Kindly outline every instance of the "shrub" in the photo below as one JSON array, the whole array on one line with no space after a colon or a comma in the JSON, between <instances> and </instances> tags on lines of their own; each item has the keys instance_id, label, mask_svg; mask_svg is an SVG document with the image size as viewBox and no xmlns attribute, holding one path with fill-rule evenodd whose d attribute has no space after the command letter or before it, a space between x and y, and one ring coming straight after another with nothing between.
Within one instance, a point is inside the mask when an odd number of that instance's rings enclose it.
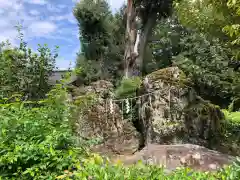
<instances>
[{"instance_id":1,"label":"shrub","mask_svg":"<svg viewBox=\"0 0 240 180\"><path fill-rule=\"evenodd\" d=\"M20 93L24 95L28 99L37 99L44 98L46 93L50 91L50 86L48 83L49 77L55 67L55 61L58 55L57 51L58 47L52 51L51 51L46 44L44 46L38 45L37 53L33 52L33 50L27 47L27 43L23 39L23 35L21 32L21 27L19 27L19 38L20 42L19 47L14 48L10 48L10 44L6 43L2 43L0 46L0 98L8 97L16 93Z\"/></svg>"},{"instance_id":2,"label":"shrub","mask_svg":"<svg viewBox=\"0 0 240 180\"><path fill-rule=\"evenodd\" d=\"M240 112L230 112L227 110L223 110L226 120L230 123L237 124L235 125L240 125Z\"/></svg>"},{"instance_id":3,"label":"shrub","mask_svg":"<svg viewBox=\"0 0 240 180\"><path fill-rule=\"evenodd\" d=\"M136 95L136 91L140 86L142 83L141 79L139 78L141 77L132 77L134 78L129 78L123 79L120 83L119 87L116 89L115 93L117 97L122 97L126 98L135 96Z\"/></svg>"},{"instance_id":4,"label":"shrub","mask_svg":"<svg viewBox=\"0 0 240 180\"><path fill-rule=\"evenodd\" d=\"M70 109L66 101L66 93L64 89L63 90L60 84L48 94L48 98L39 102L22 102L16 98L17 101L10 103L6 100L0 104L0 117L1 119L0 124L1 128L0 137L0 178L7 179L55 179L55 177L63 172L63 170L71 168L78 161L77 154L83 152L78 149L76 149L74 137L69 123Z\"/></svg>"},{"instance_id":5,"label":"shrub","mask_svg":"<svg viewBox=\"0 0 240 180\"><path fill-rule=\"evenodd\" d=\"M227 147L228 151L228 153L231 153L235 155L239 155L240 151L239 152L240 142L240 112L231 112L227 110L222 110L225 116L225 120L223 126L221 127L225 128L223 130L224 135L222 139L221 137L221 142Z\"/></svg>"},{"instance_id":6,"label":"shrub","mask_svg":"<svg viewBox=\"0 0 240 180\"><path fill-rule=\"evenodd\" d=\"M230 112L227 110L222 110L224 114L225 118L225 125L224 123L227 137L230 136L236 137L234 138L239 141L239 139L236 135L240 133L240 112Z\"/></svg>"}]
</instances>

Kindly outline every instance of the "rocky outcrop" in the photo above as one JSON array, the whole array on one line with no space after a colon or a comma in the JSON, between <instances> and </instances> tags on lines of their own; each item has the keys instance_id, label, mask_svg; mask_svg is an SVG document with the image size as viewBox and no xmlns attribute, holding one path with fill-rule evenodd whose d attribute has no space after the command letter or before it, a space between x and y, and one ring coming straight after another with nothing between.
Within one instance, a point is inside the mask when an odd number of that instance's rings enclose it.
<instances>
[{"instance_id":1,"label":"rocky outcrop","mask_svg":"<svg viewBox=\"0 0 240 180\"><path fill-rule=\"evenodd\" d=\"M113 95L113 85L107 81L102 80L92 83L88 86L81 87L76 89L73 94L74 98L77 103L79 110L77 114L77 127L76 131L79 137L86 139L95 139L99 138L103 141L95 147L91 148L95 151L105 153L128 153L130 154L138 150L139 144L139 135L134 127L131 122L124 119L123 118L121 110L117 104L113 102L111 103L110 100ZM112 104L112 111L109 105Z\"/></svg>"},{"instance_id":2,"label":"rocky outcrop","mask_svg":"<svg viewBox=\"0 0 240 180\"><path fill-rule=\"evenodd\" d=\"M143 96L141 100L141 105L139 110L141 115L140 120L144 138L145 138L145 144L154 143L162 144L190 143L208 146L211 144L215 136L218 136L221 128L220 126L223 115L219 108L200 98L195 92L192 87L191 81L187 79L187 78L181 70L176 67L169 67L171 68L162 69L147 75L138 93L139 95L148 94Z\"/></svg>"},{"instance_id":3,"label":"rocky outcrop","mask_svg":"<svg viewBox=\"0 0 240 180\"><path fill-rule=\"evenodd\" d=\"M195 170L202 171L215 171L221 168L225 165L229 165L235 160L234 157L214 151L213 151L201 146L189 144L165 145L149 144L145 148L131 156L120 156L112 160L114 162L120 161L125 165L130 165L138 163L140 161L145 164L150 164L155 165L164 166L167 172L174 170L178 167L188 167Z\"/></svg>"}]
</instances>

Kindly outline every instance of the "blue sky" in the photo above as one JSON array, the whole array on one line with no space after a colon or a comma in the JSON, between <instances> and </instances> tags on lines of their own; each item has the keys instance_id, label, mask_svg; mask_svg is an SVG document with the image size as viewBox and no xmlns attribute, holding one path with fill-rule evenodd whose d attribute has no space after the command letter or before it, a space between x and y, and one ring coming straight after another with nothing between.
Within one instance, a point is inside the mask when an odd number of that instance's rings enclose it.
<instances>
[{"instance_id":1,"label":"blue sky","mask_svg":"<svg viewBox=\"0 0 240 180\"><path fill-rule=\"evenodd\" d=\"M80 43L78 37L78 26L76 21L72 13L72 10L76 2L79 2L79 0L0 0L0 42L4 41L9 39L13 46L17 44L17 32L15 26L19 21L23 26L23 31L26 42L27 41L29 46L35 50L37 49L37 44L47 44L52 50L56 44L57 45L60 46L59 53L59 57L56 62L58 69L65 69L69 68L70 63L74 66L76 57L76 53L80 50ZM125 0L108 0L111 7L112 11L115 11L121 7Z\"/></svg>"}]
</instances>

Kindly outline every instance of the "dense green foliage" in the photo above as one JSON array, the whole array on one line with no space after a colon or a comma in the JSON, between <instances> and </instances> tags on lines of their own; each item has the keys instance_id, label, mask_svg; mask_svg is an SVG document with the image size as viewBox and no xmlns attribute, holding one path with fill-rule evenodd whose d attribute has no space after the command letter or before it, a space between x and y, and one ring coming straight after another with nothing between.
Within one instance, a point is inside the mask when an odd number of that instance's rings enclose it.
<instances>
[{"instance_id":1,"label":"dense green foliage","mask_svg":"<svg viewBox=\"0 0 240 180\"><path fill-rule=\"evenodd\" d=\"M79 53L77 60L77 67L83 67L83 70L79 76L82 78L83 82L87 84L92 81L103 79L110 79L114 81L121 76L121 67L124 50L124 34L125 32L123 14L123 9L117 13L113 15L111 11L107 2L102 0L96 0L98 1L90 0L84 0L78 3L77 3L74 9L74 14L79 24L79 30L81 46L81 53Z\"/></svg>"},{"instance_id":2,"label":"dense green foliage","mask_svg":"<svg viewBox=\"0 0 240 180\"><path fill-rule=\"evenodd\" d=\"M71 114L70 104L66 100L66 90L62 89L62 85L58 85L48 94L48 98L42 101L37 102L20 102L16 95L14 103L8 103L7 99L2 103L0 108L2 121L0 122L2 127L0 139L1 144L0 149L1 154L0 161L0 178L5 179L56 179L67 179L71 178L78 179L87 179L91 178L102 179L134 179L138 178L145 179L191 179L195 178L202 179L215 179L218 177L222 179L236 179L239 177L238 170L239 168L237 164L221 172L215 173L201 173L186 169L180 169L168 175L164 173L162 168L154 166L136 165L129 167L125 167L120 164L114 165L107 161L105 161L97 155L92 155L88 156L83 146L78 148L71 128L71 124L70 120Z\"/></svg>"},{"instance_id":3,"label":"dense green foliage","mask_svg":"<svg viewBox=\"0 0 240 180\"><path fill-rule=\"evenodd\" d=\"M46 43L44 46L39 45L38 50L37 48L38 53L33 52L32 49L28 48L26 43L23 39L23 34L21 33L21 29L19 29L19 37L20 43L19 47L11 48L10 44L6 42L1 44L0 59L0 98L8 97L15 93L19 93L23 95L27 99L36 99L43 98L50 89L50 85L48 83L48 79L52 72L55 67L55 61L58 55L57 52L58 46L53 52L47 47Z\"/></svg>"},{"instance_id":4,"label":"dense green foliage","mask_svg":"<svg viewBox=\"0 0 240 180\"><path fill-rule=\"evenodd\" d=\"M76 137L76 118L85 118L84 113L96 102L97 96L90 94L76 98L73 102L68 101L68 92L63 79L61 84L51 87L48 83L48 79L54 69L58 46L53 52L46 46L39 45L38 53L27 47L27 43L23 39L23 35L19 28L19 37L20 43L19 47L11 48L8 42L1 43L0 49L0 179L30 180L35 179L117 179L139 179L143 180L154 179L203 179L212 179L235 180L240 179L240 165L239 160L233 165L215 173L202 173L187 169L179 169L169 174L165 173L162 167L139 164L127 167L119 163L115 165L99 156L88 151L88 146L93 144L97 140L86 141ZM173 16L169 17L172 13L171 1L157 1L135 0L136 5L144 9L138 9L143 20L142 25L147 23L150 15L155 14L156 25L148 42L144 59L143 75L150 73L158 69L177 65L191 80L198 95L214 104L222 106L225 117L222 141L231 148L240 149L240 75L239 68L229 66L230 61L239 61L240 15L240 1L226 0L183 0L174 5L176 10ZM141 77L122 79L123 73L123 59L125 44L126 19L124 6L115 15L111 11L106 0L81 0L74 8L73 13L78 22L81 45L81 51L78 55L76 71L83 85L102 79L114 82L117 87L115 91L115 98L130 98L136 96L137 90L142 84ZM136 103L133 99L127 102L134 114ZM160 8L165 11L159 12ZM65 80L70 76L66 75Z\"/></svg>"},{"instance_id":5,"label":"dense green foliage","mask_svg":"<svg viewBox=\"0 0 240 180\"><path fill-rule=\"evenodd\" d=\"M240 72L233 69L235 68L228 66L232 56L231 48L225 46L219 38L211 37L203 33L199 33L199 31L193 30L185 27L180 24L175 16L174 16L168 20L164 20L155 28L155 34L150 44L153 54L153 59L152 63L149 63L148 70L149 71L174 65L182 69L194 83L195 89L203 98L210 100L214 103L219 105L225 108L230 104L232 100L239 97Z\"/></svg>"},{"instance_id":6,"label":"dense green foliage","mask_svg":"<svg viewBox=\"0 0 240 180\"><path fill-rule=\"evenodd\" d=\"M239 1L237 0L198 0L194 1L184 0L177 4L176 4L178 16L182 23L190 27L195 28L211 36L217 37L226 43L232 48L232 52L235 57L239 61L239 24L240 26Z\"/></svg>"},{"instance_id":7,"label":"dense green foliage","mask_svg":"<svg viewBox=\"0 0 240 180\"><path fill-rule=\"evenodd\" d=\"M223 111L225 115L227 120L228 120L232 123L233 123L237 125L238 124L240 124L240 112L230 112L226 110Z\"/></svg>"},{"instance_id":8,"label":"dense green foliage","mask_svg":"<svg viewBox=\"0 0 240 180\"><path fill-rule=\"evenodd\" d=\"M0 177L4 179L12 178L15 179L53 179L65 169L71 168L77 160L74 139L69 120L70 112L70 106L65 103L66 92L60 86L58 86L50 92L47 99L37 102L25 102L15 97L15 102L9 103L7 99L1 103L0 108L1 119L0 124L1 128L0 139Z\"/></svg>"},{"instance_id":9,"label":"dense green foliage","mask_svg":"<svg viewBox=\"0 0 240 180\"><path fill-rule=\"evenodd\" d=\"M240 79L240 75L237 66L240 65L236 56L236 50L239 49L237 45L232 45L231 42L237 39L237 32L231 32L236 37L231 37L226 34L227 25L238 22L237 6L233 6L230 2L228 4L224 2L219 4L215 1L206 0L189 3L185 0L175 4L176 11L173 16L167 19L158 20L156 28L154 28L153 35L149 40L144 58L144 64L142 70L143 75L148 74L158 69L176 65L182 69L194 83L196 91L203 97L224 108L228 106L233 101L239 97ZM106 2L101 0L91 2L91 6L86 5L90 2L82 2L77 4L75 8L75 16L79 23L81 42L88 45L77 58L78 66L84 67L81 76L85 82L89 83L100 79L107 79L113 81L117 86L122 73L122 65L123 55L125 26L121 25L125 23L124 14L124 8L115 15L112 15ZM101 53L94 57L90 57L85 53L91 49L90 44L97 44L93 41L101 42L101 46L96 46L103 49ZM92 24L91 22L96 22L97 26ZM100 63L100 59L103 59L104 63ZM104 4L101 8L97 5ZM91 31L86 30L91 26ZM233 61L233 66L228 65Z\"/></svg>"},{"instance_id":10,"label":"dense green foliage","mask_svg":"<svg viewBox=\"0 0 240 180\"><path fill-rule=\"evenodd\" d=\"M174 58L176 65L177 65L184 70L185 73L195 82L196 88L200 93L204 97L211 100L215 103L221 105L225 105L229 103L234 97L238 97L239 93L240 83L240 73L233 70L233 68L228 68L228 63L230 60L228 56L228 49L223 47L218 39L208 39L203 34L199 34L194 33L180 40L180 44L182 48L182 52Z\"/></svg>"},{"instance_id":11,"label":"dense green foliage","mask_svg":"<svg viewBox=\"0 0 240 180\"><path fill-rule=\"evenodd\" d=\"M123 97L134 97L136 96L136 92L139 87L140 87L142 82L140 78L138 77L132 77L134 78L123 79L120 83L120 84L116 90L115 94L118 98Z\"/></svg>"}]
</instances>

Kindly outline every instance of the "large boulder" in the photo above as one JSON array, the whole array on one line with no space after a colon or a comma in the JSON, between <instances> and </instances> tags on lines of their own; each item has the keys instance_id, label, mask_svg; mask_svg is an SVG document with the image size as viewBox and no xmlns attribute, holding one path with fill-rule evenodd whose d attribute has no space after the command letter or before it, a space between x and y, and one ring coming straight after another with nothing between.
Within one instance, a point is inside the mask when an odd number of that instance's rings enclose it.
<instances>
[{"instance_id":1,"label":"large boulder","mask_svg":"<svg viewBox=\"0 0 240 180\"><path fill-rule=\"evenodd\" d=\"M170 172L174 170L178 167L188 167L195 170L200 171L214 171L218 170L226 165L230 165L235 159L234 157L208 149L204 147L196 145L188 144L164 145L153 144L149 144L145 148L131 156L119 156L111 160L114 162L121 161L125 165L132 165L137 163L141 161L145 164L150 164L160 166L164 166L166 171Z\"/></svg>"},{"instance_id":2,"label":"large boulder","mask_svg":"<svg viewBox=\"0 0 240 180\"><path fill-rule=\"evenodd\" d=\"M204 100L198 96L192 87L191 82L179 68L175 67L168 68L159 70L147 75L138 93L139 95L143 95L141 99L141 105L139 111L141 115L139 121L140 122L145 140L145 144L156 143L160 144L185 143L190 143L202 145L209 147L215 137L219 135L221 128L221 121L224 117L219 108Z\"/></svg>"},{"instance_id":3,"label":"large boulder","mask_svg":"<svg viewBox=\"0 0 240 180\"><path fill-rule=\"evenodd\" d=\"M129 153L131 154L138 150L139 144L139 135L138 133L130 121L123 119L121 108L119 108L118 104L111 100L113 97L113 84L107 81L101 80L96 82L92 83L88 86L79 87L75 90L73 94L75 101L79 102L78 105L80 109L77 115L77 127L76 131L79 137L86 139L95 139L99 138L103 141L91 149L100 153Z\"/></svg>"}]
</instances>

